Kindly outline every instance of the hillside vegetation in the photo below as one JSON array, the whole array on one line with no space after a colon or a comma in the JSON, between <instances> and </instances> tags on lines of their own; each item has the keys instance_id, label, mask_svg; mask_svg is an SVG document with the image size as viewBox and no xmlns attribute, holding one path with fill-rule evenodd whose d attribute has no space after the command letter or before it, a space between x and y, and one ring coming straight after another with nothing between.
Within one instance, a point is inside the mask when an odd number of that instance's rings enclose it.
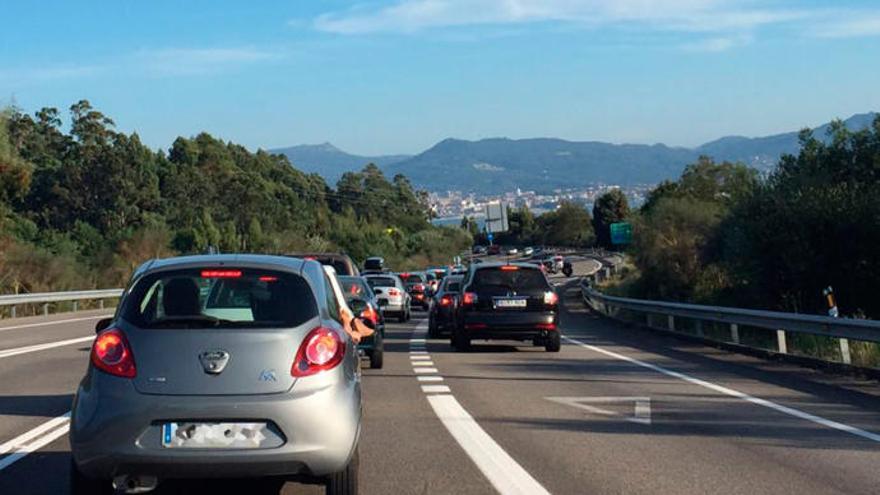
<instances>
[{"instance_id":1,"label":"hillside vegetation","mask_svg":"<svg viewBox=\"0 0 880 495\"><path fill-rule=\"evenodd\" d=\"M205 134L175 140L168 150L152 151L135 134L128 135L115 131L113 121L83 100L72 106L66 127L58 110L46 107L31 116L11 108L0 116L0 294L123 286L133 269L147 258L205 252L210 246L225 252L347 251L357 262L370 255L384 255L394 267L409 268L419 264L446 262L473 242L466 230L431 227L425 193L416 191L402 174L388 180L376 166L368 165L360 172L346 174L334 190L317 174L306 174L293 167L284 156L261 151L251 152L243 147Z\"/></svg>"}]
</instances>

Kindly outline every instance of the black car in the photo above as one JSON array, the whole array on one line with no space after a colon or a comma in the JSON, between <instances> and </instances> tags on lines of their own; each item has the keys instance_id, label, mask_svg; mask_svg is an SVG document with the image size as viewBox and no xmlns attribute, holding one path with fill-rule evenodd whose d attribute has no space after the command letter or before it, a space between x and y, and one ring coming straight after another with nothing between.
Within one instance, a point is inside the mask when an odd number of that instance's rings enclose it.
<instances>
[{"instance_id":1,"label":"black car","mask_svg":"<svg viewBox=\"0 0 880 495\"><path fill-rule=\"evenodd\" d=\"M560 350L561 340L558 328L558 296L540 268L532 264L520 263L485 263L472 266L464 280L456 324L451 339L453 347L459 351L468 350L472 339L533 341L535 345L544 345L547 351L556 352Z\"/></svg>"},{"instance_id":2,"label":"black car","mask_svg":"<svg viewBox=\"0 0 880 495\"><path fill-rule=\"evenodd\" d=\"M361 277L345 276L338 277L348 305L355 314L372 324L375 330L374 334L361 340L357 348L370 358L370 368L379 369L383 366L385 322L377 297L365 279Z\"/></svg>"},{"instance_id":3,"label":"black car","mask_svg":"<svg viewBox=\"0 0 880 495\"><path fill-rule=\"evenodd\" d=\"M421 306L423 310L428 311L430 304L430 298L431 294L427 279L424 273L418 272L407 272L398 274L411 297L412 304Z\"/></svg>"},{"instance_id":4,"label":"black car","mask_svg":"<svg viewBox=\"0 0 880 495\"><path fill-rule=\"evenodd\" d=\"M433 338L440 337L443 333L450 332L455 323L456 312L459 304L459 298L463 276L448 276L441 283L439 290L434 294L429 314L429 336Z\"/></svg>"},{"instance_id":5,"label":"black car","mask_svg":"<svg viewBox=\"0 0 880 495\"><path fill-rule=\"evenodd\" d=\"M365 272L385 272L385 265L384 258L380 257L369 257L364 261L363 270Z\"/></svg>"}]
</instances>

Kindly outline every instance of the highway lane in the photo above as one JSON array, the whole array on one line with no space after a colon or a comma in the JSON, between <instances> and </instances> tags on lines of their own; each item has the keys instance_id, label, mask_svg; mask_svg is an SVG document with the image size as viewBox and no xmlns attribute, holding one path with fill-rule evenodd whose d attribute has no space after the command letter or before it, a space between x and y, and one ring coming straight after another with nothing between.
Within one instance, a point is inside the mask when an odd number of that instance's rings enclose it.
<instances>
[{"instance_id":1,"label":"highway lane","mask_svg":"<svg viewBox=\"0 0 880 495\"><path fill-rule=\"evenodd\" d=\"M739 399L614 356L621 356L677 372L869 432L880 432L880 397L875 383L817 373L794 366L741 356L600 320L586 313L575 294L567 294L562 327L566 335L593 348L566 342L561 353L551 354L529 346L477 343L474 353L456 354L443 339L420 342L416 323L388 325L385 370L365 370L365 420L361 448L361 476L363 493L494 493L492 482L469 457L468 444L457 441L434 411L421 385L445 384L456 401L511 460L550 493L876 493L880 476L876 468L880 459L879 443ZM0 444L68 411L72 393L87 363L87 345L71 345L0 359ZM0 494L66 493L68 447L64 436L0 471ZM5 338L14 338L17 345L30 345L91 334L94 320L5 331L0 324L0 349L10 349ZM168 492L188 493L196 488L252 490L251 484L178 485ZM268 484L265 493L321 493L317 487ZM650 424L646 424L643 404L637 416L634 399L596 403L613 398L650 399ZM415 373L413 363L425 360L438 373ZM418 382L416 376L443 376L443 382Z\"/></svg>"}]
</instances>

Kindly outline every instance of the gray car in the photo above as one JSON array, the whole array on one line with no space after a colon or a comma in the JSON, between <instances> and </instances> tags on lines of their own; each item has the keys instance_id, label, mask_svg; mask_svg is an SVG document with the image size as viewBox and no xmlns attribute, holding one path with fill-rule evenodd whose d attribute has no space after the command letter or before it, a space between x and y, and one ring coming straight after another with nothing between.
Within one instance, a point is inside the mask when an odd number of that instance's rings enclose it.
<instances>
[{"instance_id":1,"label":"gray car","mask_svg":"<svg viewBox=\"0 0 880 495\"><path fill-rule=\"evenodd\" d=\"M358 442L362 409L359 361L356 347L341 324L338 300L320 263L293 258L252 255L189 256L148 262L136 271L113 318L99 323L88 369L76 393L71 417L70 442L72 452L71 487L73 493L145 492L167 479L229 477L284 477L296 481L325 484L328 494L357 493Z\"/></svg>"}]
</instances>

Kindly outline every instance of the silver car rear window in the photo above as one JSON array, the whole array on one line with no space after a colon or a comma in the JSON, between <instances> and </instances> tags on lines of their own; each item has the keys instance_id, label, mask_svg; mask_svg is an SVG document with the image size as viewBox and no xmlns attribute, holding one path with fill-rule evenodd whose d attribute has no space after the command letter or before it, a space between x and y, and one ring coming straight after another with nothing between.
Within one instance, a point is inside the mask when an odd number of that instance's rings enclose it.
<instances>
[{"instance_id":1,"label":"silver car rear window","mask_svg":"<svg viewBox=\"0 0 880 495\"><path fill-rule=\"evenodd\" d=\"M147 275L136 282L123 305L122 318L142 328L275 327L292 327L300 325L317 316L318 310L314 295L308 283L298 275L267 270L228 268L207 268L159 272Z\"/></svg>"}]
</instances>

